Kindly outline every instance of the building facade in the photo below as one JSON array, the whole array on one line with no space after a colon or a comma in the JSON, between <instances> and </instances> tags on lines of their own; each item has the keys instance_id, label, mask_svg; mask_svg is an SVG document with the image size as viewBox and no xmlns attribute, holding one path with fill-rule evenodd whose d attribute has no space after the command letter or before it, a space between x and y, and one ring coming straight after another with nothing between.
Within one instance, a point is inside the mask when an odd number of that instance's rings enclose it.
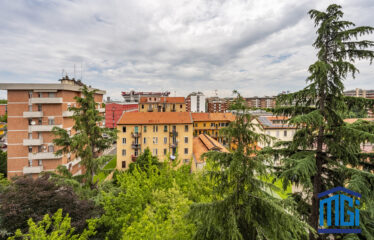
<instances>
[{"instance_id":1,"label":"building facade","mask_svg":"<svg viewBox=\"0 0 374 240\"><path fill-rule=\"evenodd\" d=\"M370 99L374 99L374 90L366 90L358 88L354 89L356 90L349 90L344 92L344 94L345 96L358 97L366 98ZM367 112L369 118L373 118L374 117L374 113L369 108Z\"/></svg>"},{"instance_id":2,"label":"building facade","mask_svg":"<svg viewBox=\"0 0 374 240\"><path fill-rule=\"evenodd\" d=\"M230 99L215 97L211 97L206 99L207 111L207 112L212 113L216 113L218 112L223 113L228 111L229 104L231 100Z\"/></svg>"},{"instance_id":3,"label":"building facade","mask_svg":"<svg viewBox=\"0 0 374 240\"><path fill-rule=\"evenodd\" d=\"M122 116L123 112L137 112L138 110L138 104L137 104L117 103L113 102L108 103L108 101L105 106L105 126L108 128L116 128L117 123L121 116Z\"/></svg>"},{"instance_id":4,"label":"building facade","mask_svg":"<svg viewBox=\"0 0 374 240\"><path fill-rule=\"evenodd\" d=\"M203 93L201 92L194 92L190 94L189 94L186 99L186 110L189 112L206 112L206 106L205 97Z\"/></svg>"},{"instance_id":5,"label":"building facade","mask_svg":"<svg viewBox=\"0 0 374 240\"><path fill-rule=\"evenodd\" d=\"M186 112L124 112L117 124L117 169L127 169L130 163L135 162L137 157L148 147L153 155L158 157L162 161L166 161L178 159L181 164L188 163L192 160L193 130L192 118L190 113Z\"/></svg>"},{"instance_id":6,"label":"building facade","mask_svg":"<svg viewBox=\"0 0 374 240\"><path fill-rule=\"evenodd\" d=\"M171 93L167 91L165 92L138 92L131 90L133 91L126 92L122 92L122 95L125 103L129 103L138 104L140 100L140 98L145 97L168 97L170 94Z\"/></svg>"},{"instance_id":7,"label":"building facade","mask_svg":"<svg viewBox=\"0 0 374 240\"><path fill-rule=\"evenodd\" d=\"M140 97L139 108L139 112L186 112L186 105L185 98L183 97L142 97L141 99Z\"/></svg>"},{"instance_id":8,"label":"building facade","mask_svg":"<svg viewBox=\"0 0 374 240\"><path fill-rule=\"evenodd\" d=\"M81 169L79 163L80 161L70 154L66 155L56 156L55 153L58 148L53 144L54 135L52 133L53 127L60 127L66 129L70 135L74 134L73 126L75 121L72 118L73 112L67 110L71 106L77 106L74 97L81 95L81 91L83 84L79 81L66 77L62 79L60 84L22 84L4 83L0 84L0 89L7 90L8 102L8 157L7 161L8 179L14 176L27 174L36 175L43 171L54 171L58 165L64 165L74 174L79 173ZM106 111L101 105L105 91L98 90L94 97L96 102L99 103L98 109L101 113Z\"/></svg>"},{"instance_id":9,"label":"building facade","mask_svg":"<svg viewBox=\"0 0 374 240\"><path fill-rule=\"evenodd\" d=\"M3 116L7 114L7 104L0 104L0 116Z\"/></svg>"},{"instance_id":10,"label":"building facade","mask_svg":"<svg viewBox=\"0 0 374 240\"><path fill-rule=\"evenodd\" d=\"M259 97L255 96L256 97L245 98L246 103L247 101L248 107L257 108L274 108L275 106L276 100L275 102L275 97L271 97L267 96L263 97Z\"/></svg>"}]
</instances>

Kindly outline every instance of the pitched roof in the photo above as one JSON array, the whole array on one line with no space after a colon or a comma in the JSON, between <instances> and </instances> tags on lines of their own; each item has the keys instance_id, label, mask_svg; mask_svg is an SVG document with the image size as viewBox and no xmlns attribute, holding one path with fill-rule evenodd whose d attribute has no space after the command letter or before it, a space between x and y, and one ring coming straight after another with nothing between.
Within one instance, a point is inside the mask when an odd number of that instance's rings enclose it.
<instances>
[{"instance_id":1,"label":"pitched roof","mask_svg":"<svg viewBox=\"0 0 374 240\"><path fill-rule=\"evenodd\" d=\"M121 125L130 124L187 124L192 123L192 119L190 113L188 112L124 112L119 120L117 124Z\"/></svg>"},{"instance_id":2,"label":"pitched roof","mask_svg":"<svg viewBox=\"0 0 374 240\"><path fill-rule=\"evenodd\" d=\"M199 135L193 139L193 153L196 163L201 163L205 161L201 158L201 155L209 151L212 151L229 152L224 146L214 139L209 136L205 134L201 134Z\"/></svg>"},{"instance_id":3,"label":"pitched roof","mask_svg":"<svg viewBox=\"0 0 374 240\"><path fill-rule=\"evenodd\" d=\"M256 118L259 123L265 129L282 129L286 128L291 129L297 128L294 126L290 125L287 123L275 123L272 121L277 120L287 120L290 118L283 116L260 116Z\"/></svg>"},{"instance_id":4,"label":"pitched roof","mask_svg":"<svg viewBox=\"0 0 374 240\"><path fill-rule=\"evenodd\" d=\"M344 119L344 122L352 124L351 123L357 122L355 121L359 120L370 121L374 121L374 118L350 118L348 119Z\"/></svg>"},{"instance_id":5,"label":"pitched roof","mask_svg":"<svg viewBox=\"0 0 374 240\"><path fill-rule=\"evenodd\" d=\"M235 121L235 115L231 113L192 113L193 122L194 121L198 121L196 122L203 121Z\"/></svg>"},{"instance_id":6,"label":"pitched roof","mask_svg":"<svg viewBox=\"0 0 374 240\"><path fill-rule=\"evenodd\" d=\"M139 102L142 103L185 103L185 98L183 97L141 97ZM150 98L153 100L149 101L149 99ZM158 100L154 101L154 99L155 98Z\"/></svg>"}]
</instances>

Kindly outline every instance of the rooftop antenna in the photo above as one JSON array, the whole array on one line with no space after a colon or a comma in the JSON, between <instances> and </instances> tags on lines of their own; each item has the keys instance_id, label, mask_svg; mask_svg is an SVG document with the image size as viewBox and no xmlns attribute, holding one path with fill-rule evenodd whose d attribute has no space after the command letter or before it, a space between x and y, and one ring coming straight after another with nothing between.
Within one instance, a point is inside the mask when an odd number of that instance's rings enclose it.
<instances>
[{"instance_id":1,"label":"rooftop antenna","mask_svg":"<svg viewBox=\"0 0 374 240\"><path fill-rule=\"evenodd\" d=\"M65 70L63 68L62 70L62 77L63 79L64 75Z\"/></svg>"}]
</instances>

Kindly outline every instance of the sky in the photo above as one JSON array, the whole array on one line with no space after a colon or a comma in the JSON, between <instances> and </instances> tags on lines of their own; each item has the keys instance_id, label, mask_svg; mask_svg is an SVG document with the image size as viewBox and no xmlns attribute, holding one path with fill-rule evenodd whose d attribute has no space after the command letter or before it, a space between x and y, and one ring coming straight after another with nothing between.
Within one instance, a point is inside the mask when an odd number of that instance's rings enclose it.
<instances>
[{"instance_id":1,"label":"sky","mask_svg":"<svg viewBox=\"0 0 374 240\"><path fill-rule=\"evenodd\" d=\"M208 96L230 97L234 88L245 96L255 96L276 95L282 91L295 91L304 87L308 68L316 59L316 50L311 46L316 36L314 25L307 13L310 9L324 10L333 1L323 0L264 0L260 1L228 0L77 0L20 0L18 1L0 1L0 83L57 83L63 74L82 79L84 83L107 91L107 95L114 99L121 100L121 91L137 90L146 91L170 91L172 96L184 96L193 91L201 91ZM338 0L334 2L342 6L345 19L360 25L374 26L374 0ZM356 79L345 80L346 89L362 88L374 89L373 75L374 69L367 61L357 62L360 72ZM6 98L6 91L0 91L0 98ZM367 36L366 39L374 40L374 36Z\"/></svg>"}]
</instances>

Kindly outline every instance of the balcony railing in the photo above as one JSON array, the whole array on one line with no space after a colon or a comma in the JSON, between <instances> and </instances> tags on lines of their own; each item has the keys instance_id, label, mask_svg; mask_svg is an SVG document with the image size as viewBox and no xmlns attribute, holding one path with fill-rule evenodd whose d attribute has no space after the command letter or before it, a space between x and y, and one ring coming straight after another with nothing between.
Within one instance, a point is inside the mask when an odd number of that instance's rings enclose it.
<instances>
[{"instance_id":1,"label":"balcony railing","mask_svg":"<svg viewBox=\"0 0 374 240\"><path fill-rule=\"evenodd\" d=\"M39 139L23 139L23 145L26 146L38 146L43 144L43 139L41 138L37 138Z\"/></svg>"},{"instance_id":2,"label":"balcony railing","mask_svg":"<svg viewBox=\"0 0 374 240\"><path fill-rule=\"evenodd\" d=\"M37 153L29 153L28 157L30 158L28 159L35 160L52 159L59 159L63 156L59 155L56 156L54 152L39 152Z\"/></svg>"},{"instance_id":3,"label":"balcony railing","mask_svg":"<svg viewBox=\"0 0 374 240\"><path fill-rule=\"evenodd\" d=\"M176 148L178 146L178 142L172 142L174 143L170 143L170 147L172 148Z\"/></svg>"},{"instance_id":4,"label":"balcony railing","mask_svg":"<svg viewBox=\"0 0 374 240\"><path fill-rule=\"evenodd\" d=\"M140 149L141 145L142 144L136 143L133 142L132 144L132 148L135 149Z\"/></svg>"},{"instance_id":5,"label":"balcony railing","mask_svg":"<svg viewBox=\"0 0 374 240\"><path fill-rule=\"evenodd\" d=\"M131 133L132 137L137 138L141 136L141 133L139 132L133 132Z\"/></svg>"},{"instance_id":6,"label":"balcony railing","mask_svg":"<svg viewBox=\"0 0 374 240\"><path fill-rule=\"evenodd\" d=\"M178 136L178 132L174 130L170 132L170 137L175 137L173 136L177 137Z\"/></svg>"},{"instance_id":7,"label":"balcony railing","mask_svg":"<svg viewBox=\"0 0 374 240\"><path fill-rule=\"evenodd\" d=\"M62 114L63 117L70 117L74 115L74 112L72 111L64 111Z\"/></svg>"},{"instance_id":8,"label":"balcony railing","mask_svg":"<svg viewBox=\"0 0 374 240\"><path fill-rule=\"evenodd\" d=\"M35 174L39 173L43 171L43 166L39 166L27 167L27 166L23 168L23 174Z\"/></svg>"},{"instance_id":9,"label":"balcony railing","mask_svg":"<svg viewBox=\"0 0 374 240\"><path fill-rule=\"evenodd\" d=\"M26 111L28 112L23 112L23 117L26 118L38 118L43 117L43 112L41 111Z\"/></svg>"},{"instance_id":10,"label":"balcony railing","mask_svg":"<svg viewBox=\"0 0 374 240\"><path fill-rule=\"evenodd\" d=\"M46 98L42 97L44 98L31 98L30 101L31 104L61 104L63 101L64 100L60 97L44 97Z\"/></svg>"},{"instance_id":11,"label":"balcony railing","mask_svg":"<svg viewBox=\"0 0 374 240\"><path fill-rule=\"evenodd\" d=\"M57 127L62 128L62 125L30 125L29 128L29 132L48 132L52 131L53 127Z\"/></svg>"},{"instance_id":12,"label":"balcony railing","mask_svg":"<svg viewBox=\"0 0 374 240\"><path fill-rule=\"evenodd\" d=\"M132 155L131 158L134 163L137 159L137 156Z\"/></svg>"}]
</instances>

